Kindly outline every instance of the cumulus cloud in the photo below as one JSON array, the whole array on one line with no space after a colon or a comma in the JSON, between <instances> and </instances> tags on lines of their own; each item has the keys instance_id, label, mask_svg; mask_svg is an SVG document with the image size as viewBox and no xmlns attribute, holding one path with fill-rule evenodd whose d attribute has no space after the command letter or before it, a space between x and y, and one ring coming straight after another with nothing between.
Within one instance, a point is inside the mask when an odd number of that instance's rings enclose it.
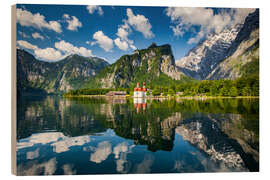
<instances>
[{"instance_id":1,"label":"cumulus cloud","mask_svg":"<svg viewBox=\"0 0 270 180\"><path fill-rule=\"evenodd\" d=\"M52 145L53 147L53 151L57 153L60 153L65 152L70 150L70 147L77 146L81 146L89 142L90 142L90 137L88 136L69 137L66 137L65 135L65 137L58 141L53 143Z\"/></svg>"},{"instance_id":2,"label":"cumulus cloud","mask_svg":"<svg viewBox=\"0 0 270 180\"><path fill-rule=\"evenodd\" d=\"M30 36L25 33L21 31L18 31L19 34L24 38L30 38Z\"/></svg>"},{"instance_id":3,"label":"cumulus cloud","mask_svg":"<svg viewBox=\"0 0 270 180\"><path fill-rule=\"evenodd\" d=\"M96 5L88 5L86 8L90 14L92 14L96 11L97 11L99 15L103 15L104 12L103 11L101 7Z\"/></svg>"},{"instance_id":4,"label":"cumulus cloud","mask_svg":"<svg viewBox=\"0 0 270 180\"><path fill-rule=\"evenodd\" d=\"M113 47L113 40L107 36L101 31L97 31L95 34L94 32L93 39L97 40L96 41L91 43L91 45L97 44L107 52L111 50Z\"/></svg>"},{"instance_id":5,"label":"cumulus cloud","mask_svg":"<svg viewBox=\"0 0 270 180\"><path fill-rule=\"evenodd\" d=\"M19 164L17 168L17 171L18 175L28 175L26 176L33 175L53 175L55 172L57 168L57 162L55 157L46 162L42 162L40 163L36 161L37 162L29 161L25 163L27 164Z\"/></svg>"},{"instance_id":6,"label":"cumulus cloud","mask_svg":"<svg viewBox=\"0 0 270 180\"><path fill-rule=\"evenodd\" d=\"M65 175L73 175L77 173L78 172L74 169L74 165L68 164L64 164L62 167L63 170Z\"/></svg>"},{"instance_id":7,"label":"cumulus cloud","mask_svg":"<svg viewBox=\"0 0 270 180\"><path fill-rule=\"evenodd\" d=\"M152 27L149 21L145 16L138 14L139 15L134 15L133 11L129 8L127 8L127 17L128 15L127 23L132 26L135 30L141 32L144 36L146 38L153 38L154 36L154 35L151 30Z\"/></svg>"},{"instance_id":8,"label":"cumulus cloud","mask_svg":"<svg viewBox=\"0 0 270 180\"><path fill-rule=\"evenodd\" d=\"M31 160L39 157L39 148L38 148L34 151L28 151L26 154L26 159L30 160L29 159Z\"/></svg>"},{"instance_id":9,"label":"cumulus cloud","mask_svg":"<svg viewBox=\"0 0 270 180\"><path fill-rule=\"evenodd\" d=\"M89 56L93 56L91 50L87 49L84 47L77 47L68 42L67 42L63 40L60 41L55 43L55 48L63 52L68 55L69 54L78 54L82 56L89 57Z\"/></svg>"},{"instance_id":10,"label":"cumulus cloud","mask_svg":"<svg viewBox=\"0 0 270 180\"><path fill-rule=\"evenodd\" d=\"M22 26L34 27L40 29L44 28L55 31L55 32L60 33L62 32L61 25L56 21L46 21L44 16L39 13L33 14L29 11L19 8L18 8L16 12L17 18L17 23L18 23Z\"/></svg>"},{"instance_id":11,"label":"cumulus cloud","mask_svg":"<svg viewBox=\"0 0 270 180\"><path fill-rule=\"evenodd\" d=\"M131 31L128 25L127 24L123 24L125 25L122 25L119 27L117 32L116 35L121 38L121 39L126 41L130 43L133 43L133 41L128 39L128 36Z\"/></svg>"},{"instance_id":12,"label":"cumulus cloud","mask_svg":"<svg viewBox=\"0 0 270 180\"><path fill-rule=\"evenodd\" d=\"M45 60L53 60L55 61L60 60L67 56L71 54L78 54L85 57L93 56L92 52L91 50L84 47L77 47L68 42L67 42L63 40L60 41L55 43L55 48L50 48L50 47L42 49L37 47L37 46L32 44L28 42L23 40L18 40L20 41L17 41L18 46L22 48L33 50L35 56L38 58Z\"/></svg>"},{"instance_id":13,"label":"cumulus cloud","mask_svg":"<svg viewBox=\"0 0 270 180\"><path fill-rule=\"evenodd\" d=\"M119 154L122 153L126 153L129 149L128 144L125 142L123 142L119 144L115 147L114 146L113 152L115 156L116 160L117 159L119 158Z\"/></svg>"},{"instance_id":14,"label":"cumulus cloud","mask_svg":"<svg viewBox=\"0 0 270 180\"><path fill-rule=\"evenodd\" d=\"M20 47L27 49L29 49L34 50L39 48L37 46L30 43L26 41L22 40L18 40L17 43Z\"/></svg>"},{"instance_id":15,"label":"cumulus cloud","mask_svg":"<svg viewBox=\"0 0 270 180\"><path fill-rule=\"evenodd\" d=\"M138 49L135 47L137 46L135 46L132 44L130 44L130 47L134 50Z\"/></svg>"},{"instance_id":16,"label":"cumulus cloud","mask_svg":"<svg viewBox=\"0 0 270 180\"><path fill-rule=\"evenodd\" d=\"M154 161L154 156L150 154L146 154L144 157L144 160L140 163L136 165L136 173L147 173L151 172L151 167Z\"/></svg>"},{"instance_id":17,"label":"cumulus cloud","mask_svg":"<svg viewBox=\"0 0 270 180\"><path fill-rule=\"evenodd\" d=\"M153 32L151 30L152 27L148 19L144 16L139 14L135 15L134 15L133 11L129 8L128 7L126 13L128 18L127 19L123 19L124 24L120 25L116 34L119 37L114 40L115 45L120 49L124 51L128 50L130 48L134 50L136 50L137 49L133 41L128 38L129 34L133 32L131 31L134 30L142 33L145 38L153 38L154 36Z\"/></svg>"},{"instance_id":18,"label":"cumulus cloud","mask_svg":"<svg viewBox=\"0 0 270 180\"><path fill-rule=\"evenodd\" d=\"M195 26L199 27L199 32L194 36L196 37L191 37L188 41L189 44L196 43L202 38L211 32L219 33L227 27L230 27L237 24L243 24L244 20L247 15L256 9L225 9L221 10L217 13L214 13L213 9L207 8L192 8L170 7L166 9L166 15L170 17L171 21L176 25L174 26L170 26L175 36L183 36L191 27Z\"/></svg>"},{"instance_id":19,"label":"cumulus cloud","mask_svg":"<svg viewBox=\"0 0 270 180\"><path fill-rule=\"evenodd\" d=\"M114 42L118 48L124 51L126 51L127 50L129 46L127 42L125 41L121 41L120 38L116 38L114 41Z\"/></svg>"},{"instance_id":20,"label":"cumulus cloud","mask_svg":"<svg viewBox=\"0 0 270 180\"><path fill-rule=\"evenodd\" d=\"M120 49L125 51L128 50L128 46L129 47L134 50L137 48L133 45L134 42L128 38L128 36L132 31L127 22L127 20L124 20L124 24L120 25L118 28L118 30L116 34L119 37L114 40L114 41L117 47Z\"/></svg>"},{"instance_id":21,"label":"cumulus cloud","mask_svg":"<svg viewBox=\"0 0 270 180\"><path fill-rule=\"evenodd\" d=\"M82 27L82 23L79 21L77 17L73 16L70 17L68 14L64 14L63 17L66 21L68 24L68 25L67 29L73 31L77 31L78 29L78 27Z\"/></svg>"},{"instance_id":22,"label":"cumulus cloud","mask_svg":"<svg viewBox=\"0 0 270 180\"><path fill-rule=\"evenodd\" d=\"M32 33L32 37L35 39L39 39L38 38L42 40L44 39L44 37L38 33L36 32L37 33Z\"/></svg>"},{"instance_id":23,"label":"cumulus cloud","mask_svg":"<svg viewBox=\"0 0 270 180\"><path fill-rule=\"evenodd\" d=\"M99 143L97 148L95 152L92 155L91 153L90 161L97 163L101 163L102 161L106 160L108 156L112 153L112 148L111 144L107 141L106 141Z\"/></svg>"},{"instance_id":24,"label":"cumulus cloud","mask_svg":"<svg viewBox=\"0 0 270 180\"><path fill-rule=\"evenodd\" d=\"M38 49L34 50L34 53L36 57L41 59L48 60L61 60L59 59L63 58L63 56L60 51L57 50L53 48L47 48L43 49Z\"/></svg>"}]
</instances>

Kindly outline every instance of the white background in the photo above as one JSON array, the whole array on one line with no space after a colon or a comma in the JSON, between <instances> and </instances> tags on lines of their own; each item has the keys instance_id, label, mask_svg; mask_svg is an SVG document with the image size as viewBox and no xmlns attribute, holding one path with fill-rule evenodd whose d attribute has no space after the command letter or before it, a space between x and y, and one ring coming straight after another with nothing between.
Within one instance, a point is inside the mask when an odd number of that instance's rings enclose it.
<instances>
[{"instance_id":1,"label":"white background","mask_svg":"<svg viewBox=\"0 0 270 180\"><path fill-rule=\"evenodd\" d=\"M269 38L270 30L269 26L270 18L270 7L267 0L101 0L103 1L93 0L40 0L35 1L27 0L22 1L8 0L2 0L0 7L0 36L1 34L0 43L1 48L0 51L0 86L1 92L0 105L1 103L0 112L0 165L0 175L1 179L54 179L70 179L74 178L87 179L115 179L119 180L126 179L136 180L141 179L191 179L216 179L220 180L225 179L270 179L269 153L270 153L269 145L270 141L270 118L268 118L268 111L270 114L269 95L270 91L269 87L270 81L270 66L269 62L270 44ZM157 6L170 6L203 7L231 7L260 8L260 91L260 173L206 173L184 174L160 174L122 175L103 175L71 176L27 177L17 177L11 174L11 91L11 5L16 4L17 3L44 4L80 4L85 5L89 4L96 5L134 5Z\"/></svg>"}]
</instances>

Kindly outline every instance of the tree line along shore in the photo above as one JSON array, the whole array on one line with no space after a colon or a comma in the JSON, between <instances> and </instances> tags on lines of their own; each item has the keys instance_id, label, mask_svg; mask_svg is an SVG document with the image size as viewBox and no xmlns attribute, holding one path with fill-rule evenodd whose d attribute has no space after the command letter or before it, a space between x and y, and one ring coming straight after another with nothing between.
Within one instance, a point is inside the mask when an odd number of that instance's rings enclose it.
<instances>
[{"instance_id":1,"label":"tree line along shore","mask_svg":"<svg viewBox=\"0 0 270 180\"><path fill-rule=\"evenodd\" d=\"M212 98L221 97L259 97L259 76L257 75L250 76L239 78L235 80L208 80L196 81L185 83L173 84L169 86L157 85L149 85L147 92L147 97L181 97L185 98L196 97L214 97ZM118 87L120 88L100 88L82 89L72 90L63 94L65 97L82 96L80 97L95 96L102 96L106 95L109 91L125 91L127 96L133 96L133 91L134 87L124 88Z\"/></svg>"}]
</instances>

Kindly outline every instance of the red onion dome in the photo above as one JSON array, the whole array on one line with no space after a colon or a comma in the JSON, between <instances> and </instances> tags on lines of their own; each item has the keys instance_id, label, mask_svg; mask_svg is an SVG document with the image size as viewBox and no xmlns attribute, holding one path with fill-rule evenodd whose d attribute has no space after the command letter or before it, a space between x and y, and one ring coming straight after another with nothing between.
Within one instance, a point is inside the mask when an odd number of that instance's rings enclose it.
<instances>
[{"instance_id":1,"label":"red onion dome","mask_svg":"<svg viewBox=\"0 0 270 180\"><path fill-rule=\"evenodd\" d=\"M143 85L146 85L145 81L144 83L143 81Z\"/></svg>"},{"instance_id":2,"label":"red onion dome","mask_svg":"<svg viewBox=\"0 0 270 180\"><path fill-rule=\"evenodd\" d=\"M134 91L138 91L138 88L136 87L135 86Z\"/></svg>"},{"instance_id":3,"label":"red onion dome","mask_svg":"<svg viewBox=\"0 0 270 180\"><path fill-rule=\"evenodd\" d=\"M147 88L143 88L143 91L146 92L147 90Z\"/></svg>"}]
</instances>

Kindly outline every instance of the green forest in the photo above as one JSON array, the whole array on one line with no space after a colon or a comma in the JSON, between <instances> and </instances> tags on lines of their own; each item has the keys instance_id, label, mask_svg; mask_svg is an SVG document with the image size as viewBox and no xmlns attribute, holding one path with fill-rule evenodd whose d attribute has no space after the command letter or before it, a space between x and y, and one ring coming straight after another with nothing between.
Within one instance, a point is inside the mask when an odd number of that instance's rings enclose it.
<instances>
[{"instance_id":1,"label":"green forest","mask_svg":"<svg viewBox=\"0 0 270 180\"><path fill-rule=\"evenodd\" d=\"M177 84L175 83L169 86L157 85L152 85L148 86L148 95L152 94L154 96L214 96L212 97L221 96L229 97L246 96L259 96L259 75L249 75L251 76L244 77L234 80L210 80L194 81L185 83L181 83ZM104 95L110 91L126 91L128 95L133 95L133 87L129 88L119 88L101 89L103 88L95 89L83 89L73 90L68 92L63 95L68 96L91 95Z\"/></svg>"}]
</instances>

